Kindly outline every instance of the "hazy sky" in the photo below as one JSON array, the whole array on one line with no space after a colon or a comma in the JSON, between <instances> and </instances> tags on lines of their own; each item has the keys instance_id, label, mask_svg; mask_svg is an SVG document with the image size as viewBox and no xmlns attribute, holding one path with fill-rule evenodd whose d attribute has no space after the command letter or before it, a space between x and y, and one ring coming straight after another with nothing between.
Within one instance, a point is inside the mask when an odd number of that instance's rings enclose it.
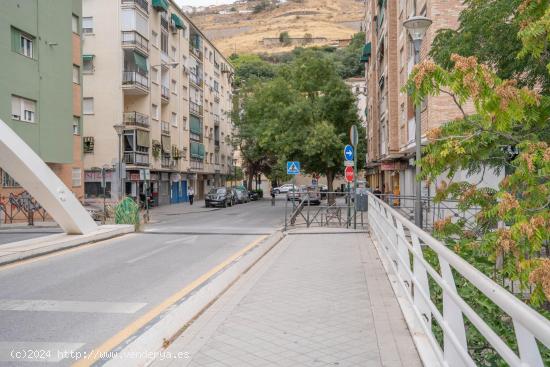
<instances>
[{"instance_id":1,"label":"hazy sky","mask_svg":"<svg viewBox=\"0 0 550 367\"><path fill-rule=\"evenodd\" d=\"M182 6L205 6L212 5L227 4L232 3L235 1L233 0L176 0L177 4L178 3Z\"/></svg>"}]
</instances>

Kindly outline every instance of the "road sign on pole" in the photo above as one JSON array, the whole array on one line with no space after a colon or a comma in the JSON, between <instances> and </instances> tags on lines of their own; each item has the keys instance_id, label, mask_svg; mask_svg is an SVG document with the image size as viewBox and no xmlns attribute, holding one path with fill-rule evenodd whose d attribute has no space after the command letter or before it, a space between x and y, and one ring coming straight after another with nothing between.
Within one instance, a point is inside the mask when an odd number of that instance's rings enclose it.
<instances>
[{"instance_id":1,"label":"road sign on pole","mask_svg":"<svg viewBox=\"0 0 550 367\"><path fill-rule=\"evenodd\" d=\"M344 149L344 156L346 161L353 161L354 157L354 150L352 146L350 145L346 145Z\"/></svg>"},{"instance_id":2,"label":"road sign on pole","mask_svg":"<svg viewBox=\"0 0 550 367\"><path fill-rule=\"evenodd\" d=\"M300 174L300 162L296 161L288 161L287 164L287 174L290 175L296 175Z\"/></svg>"},{"instance_id":3,"label":"road sign on pole","mask_svg":"<svg viewBox=\"0 0 550 367\"><path fill-rule=\"evenodd\" d=\"M356 147L358 144L358 133L357 126L353 124L350 130L350 141L353 147Z\"/></svg>"},{"instance_id":4,"label":"road sign on pole","mask_svg":"<svg viewBox=\"0 0 550 367\"><path fill-rule=\"evenodd\" d=\"M349 166L345 168L345 177L346 181L350 183L354 181L355 174L354 173L354 168L351 166Z\"/></svg>"}]
</instances>

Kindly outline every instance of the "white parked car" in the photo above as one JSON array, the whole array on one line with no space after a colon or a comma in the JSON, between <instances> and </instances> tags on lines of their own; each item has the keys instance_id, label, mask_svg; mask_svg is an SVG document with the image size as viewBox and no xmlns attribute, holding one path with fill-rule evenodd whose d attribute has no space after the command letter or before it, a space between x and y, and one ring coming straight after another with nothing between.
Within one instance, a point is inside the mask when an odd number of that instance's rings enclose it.
<instances>
[{"instance_id":1,"label":"white parked car","mask_svg":"<svg viewBox=\"0 0 550 367\"><path fill-rule=\"evenodd\" d=\"M276 194L287 193L291 191L292 191L293 184L285 184L281 186L274 188L273 191ZM298 188L297 185L295 189L297 192Z\"/></svg>"}]
</instances>

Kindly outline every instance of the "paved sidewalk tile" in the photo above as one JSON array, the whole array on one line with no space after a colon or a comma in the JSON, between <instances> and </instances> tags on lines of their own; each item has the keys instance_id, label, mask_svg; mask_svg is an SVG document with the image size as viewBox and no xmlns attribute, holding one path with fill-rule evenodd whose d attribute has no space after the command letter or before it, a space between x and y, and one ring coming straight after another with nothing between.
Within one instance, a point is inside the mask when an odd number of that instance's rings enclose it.
<instances>
[{"instance_id":1,"label":"paved sidewalk tile","mask_svg":"<svg viewBox=\"0 0 550 367\"><path fill-rule=\"evenodd\" d=\"M187 351L191 357L187 360L157 361L154 366L370 366L398 366L417 367L421 363L386 275L367 234L303 234L288 236L191 325L169 348L170 352Z\"/></svg>"}]
</instances>

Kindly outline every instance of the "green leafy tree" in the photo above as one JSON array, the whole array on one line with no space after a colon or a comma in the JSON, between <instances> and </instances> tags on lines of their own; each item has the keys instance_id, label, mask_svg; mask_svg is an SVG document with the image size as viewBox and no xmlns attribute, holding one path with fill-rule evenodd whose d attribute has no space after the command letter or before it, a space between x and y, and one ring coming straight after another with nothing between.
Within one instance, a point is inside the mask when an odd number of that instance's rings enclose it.
<instances>
[{"instance_id":1,"label":"green leafy tree","mask_svg":"<svg viewBox=\"0 0 550 367\"><path fill-rule=\"evenodd\" d=\"M284 45L286 46L290 45L291 41L289 34L287 31L283 31L285 32L281 32L279 36L279 42Z\"/></svg>"},{"instance_id":2,"label":"green leafy tree","mask_svg":"<svg viewBox=\"0 0 550 367\"><path fill-rule=\"evenodd\" d=\"M443 29L439 30L431 48L430 54L437 63L447 69L451 69L454 64L451 59L451 54L458 54L464 56L475 56L479 62L490 65L501 79L517 79L520 86L540 86L546 91L550 91L550 79L545 67L548 62L547 46L539 42L543 48L530 48L533 52L524 52L522 57L517 57L522 49L522 43L518 39L518 31L530 36L534 42L548 37L548 32L544 32L544 21L537 23L527 22L522 12L522 8L529 7L531 11L540 13L545 11L548 18L548 1L512 0L465 0L466 9L460 13L460 26L456 29ZM540 58L542 52L546 54L545 58Z\"/></svg>"}]
</instances>

